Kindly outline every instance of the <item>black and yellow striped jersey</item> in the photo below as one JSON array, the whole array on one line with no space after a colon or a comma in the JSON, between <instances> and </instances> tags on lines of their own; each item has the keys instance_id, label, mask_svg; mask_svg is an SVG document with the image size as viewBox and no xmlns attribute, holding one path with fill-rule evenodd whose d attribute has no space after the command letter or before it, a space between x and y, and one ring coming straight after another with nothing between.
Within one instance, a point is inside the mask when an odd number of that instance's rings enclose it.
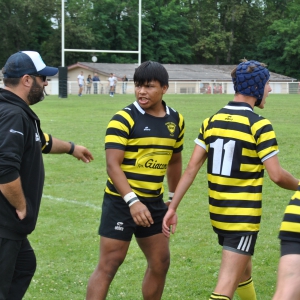
<instances>
[{"instance_id":1,"label":"black and yellow striped jersey","mask_svg":"<svg viewBox=\"0 0 300 300\"><path fill-rule=\"evenodd\" d=\"M224 235L234 234L235 235L241 235L250 234L259 230L262 210L262 191L264 171L263 161L277 154L278 152L278 147L274 131L270 122L266 119L254 113L250 105L239 102L230 102L213 116L204 120L198 137L195 141L195 143L207 150L207 171L209 202L209 207L211 222L215 232Z\"/></svg>"},{"instance_id":2,"label":"black and yellow striped jersey","mask_svg":"<svg viewBox=\"0 0 300 300\"><path fill-rule=\"evenodd\" d=\"M182 115L173 109L167 106L163 100L166 112L165 117L156 117L148 114L135 102L115 114L109 123L107 128L105 140L105 149L119 149L124 151L124 159L121 166L132 189L138 196L145 200L158 197L163 194L163 182L167 169L168 164L173 154L182 151L183 147L184 129L184 120ZM113 184L112 180L108 178L105 192L114 195L120 196Z\"/></svg>"},{"instance_id":3,"label":"black and yellow striped jersey","mask_svg":"<svg viewBox=\"0 0 300 300\"><path fill-rule=\"evenodd\" d=\"M281 240L287 240L291 241L300 242L300 186L299 184L298 189L292 197L287 207L286 208L282 223L281 224L280 230L279 237Z\"/></svg>"}]
</instances>

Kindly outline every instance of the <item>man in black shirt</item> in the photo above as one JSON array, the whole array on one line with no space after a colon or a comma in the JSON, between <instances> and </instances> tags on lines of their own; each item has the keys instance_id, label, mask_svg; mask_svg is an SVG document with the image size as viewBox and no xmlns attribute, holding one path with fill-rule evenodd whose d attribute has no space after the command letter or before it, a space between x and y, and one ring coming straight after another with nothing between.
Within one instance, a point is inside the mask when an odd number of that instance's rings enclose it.
<instances>
[{"instance_id":1,"label":"man in black shirt","mask_svg":"<svg viewBox=\"0 0 300 300\"><path fill-rule=\"evenodd\" d=\"M34 252L26 236L34 230L37 221L44 183L44 169L42 153L67 153L87 163L94 159L92 155L85 147L57 139L43 132L40 127L40 121L36 114L31 110L30 106L44 99L44 89L48 84L46 76L53 76L58 72L58 68L47 67L38 52L33 51L21 51L10 56L2 70L5 88L0 90L0 299L13 300L22 300L36 269L36 260Z\"/></svg>"}]
</instances>

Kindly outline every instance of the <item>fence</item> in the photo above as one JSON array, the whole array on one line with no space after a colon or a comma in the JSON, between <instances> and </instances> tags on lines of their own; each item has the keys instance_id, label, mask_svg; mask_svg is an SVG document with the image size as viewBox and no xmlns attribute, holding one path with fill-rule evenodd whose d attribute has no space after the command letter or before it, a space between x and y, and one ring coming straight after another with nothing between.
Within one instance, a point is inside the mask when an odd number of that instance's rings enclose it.
<instances>
[{"instance_id":1,"label":"fence","mask_svg":"<svg viewBox=\"0 0 300 300\"><path fill-rule=\"evenodd\" d=\"M232 82L216 82L212 81L200 82L183 82L169 81L169 88L167 93L172 94L234 94L234 91ZM300 94L300 82L269 82L272 89L272 93L279 94ZM85 85L83 92L85 94L89 93L92 94L109 94L109 88L108 83L94 82L89 90ZM115 94L134 94L134 82L128 82L123 85L123 82L118 82L115 88ZM58 95L58 81L54 80L50 80L46 88L47 94ZM68 94L78 95L78 81L68 81L67 86L68 90ZM4 82L0 81L0 88L3 87L3 83Z\"/></svg>"},{"instance_id":2,"label":"fence","mask_svg":"<svg viewBox=\"0 0 300 300\"><path fill-rule=\"evenodd\" d=\"M183 82L169 81L169 88L167 93L172 94L234 94L234 91L232 82L213 82L215 81L207 82ZM269 82L272 89L272 93L281 94L296 94L300 93L300 82ZM85 85L84 89L84 94L90 93L91 94L109 94L109 84L100 82L94 82L89 91ZM128 82L124 84L123 82L118 82L115 88L115 94L134 94L134 82ZM68 94L78 94L78 85L77 81L68 81Z\"/></svg>"}]
</instances>

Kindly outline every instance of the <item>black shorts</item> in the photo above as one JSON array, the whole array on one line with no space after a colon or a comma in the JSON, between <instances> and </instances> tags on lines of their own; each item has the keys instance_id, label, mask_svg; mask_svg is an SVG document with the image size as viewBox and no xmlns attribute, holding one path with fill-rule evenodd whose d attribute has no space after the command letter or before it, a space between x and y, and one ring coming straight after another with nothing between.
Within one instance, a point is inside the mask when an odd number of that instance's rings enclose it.
<instances>
[{"instance_id":1,"label":"black shorts","mask_svg":"<svg viewBox=\"0 0 300 300\"><path fill-rule=\"evenodd\" d=\"M105 193L103 199L102 209L102 213L99 230L99 235L110 238L126 241L131 241L133 233L136 238L143 238L151 236L157 234L162 233L162 222L165 215L168 209L166 205L162 199L157 201L151 202L143 202L144 205L146 205L151 214L152 218L154 222L150 227L144 227L136 225L130 213L130 209L123 199L120 197L113 196L109 194Z\"/></svg>"},{"instance_id":2,"label":"black shorts","mask_svg":"<svg viewBox=\"0 0 300 300\"><path fill-rule=\"evenodd\" d=\"M300 254L300 242L294 241L285 240L281 240L281 256L292 254Z\"/></svg>"},{"instance_id":3,"label":"black shorts","mask_svg":"<svg viewBox=\"0 0 300 300\"><path fill-rule=\"evenodd\" d=\"M242 254L247 255L251 255L251 257L254 253L254 250L257 238L257 233L255 233L251 235L239 236L224 236L218 235L219 244L224 247L223 248L223 249Z\"/></svg>"}]
</instances>

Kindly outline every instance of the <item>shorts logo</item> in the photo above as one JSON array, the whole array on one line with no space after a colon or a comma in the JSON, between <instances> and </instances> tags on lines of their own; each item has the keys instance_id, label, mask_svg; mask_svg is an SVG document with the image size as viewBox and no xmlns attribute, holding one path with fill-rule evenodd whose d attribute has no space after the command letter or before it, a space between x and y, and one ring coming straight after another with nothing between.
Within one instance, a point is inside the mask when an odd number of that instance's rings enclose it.
<instances>
[{"instance_id":1,"label":"shorts logo","mask_svg":"<svg viewBox=\"0 0 300 300\"><path fill-rule=\"evenodd\" d=\"M123 223L124 222L117 222L117 226L115 226L115 230L123 231L124 230Z\"/></svg>"}]
</instances>

